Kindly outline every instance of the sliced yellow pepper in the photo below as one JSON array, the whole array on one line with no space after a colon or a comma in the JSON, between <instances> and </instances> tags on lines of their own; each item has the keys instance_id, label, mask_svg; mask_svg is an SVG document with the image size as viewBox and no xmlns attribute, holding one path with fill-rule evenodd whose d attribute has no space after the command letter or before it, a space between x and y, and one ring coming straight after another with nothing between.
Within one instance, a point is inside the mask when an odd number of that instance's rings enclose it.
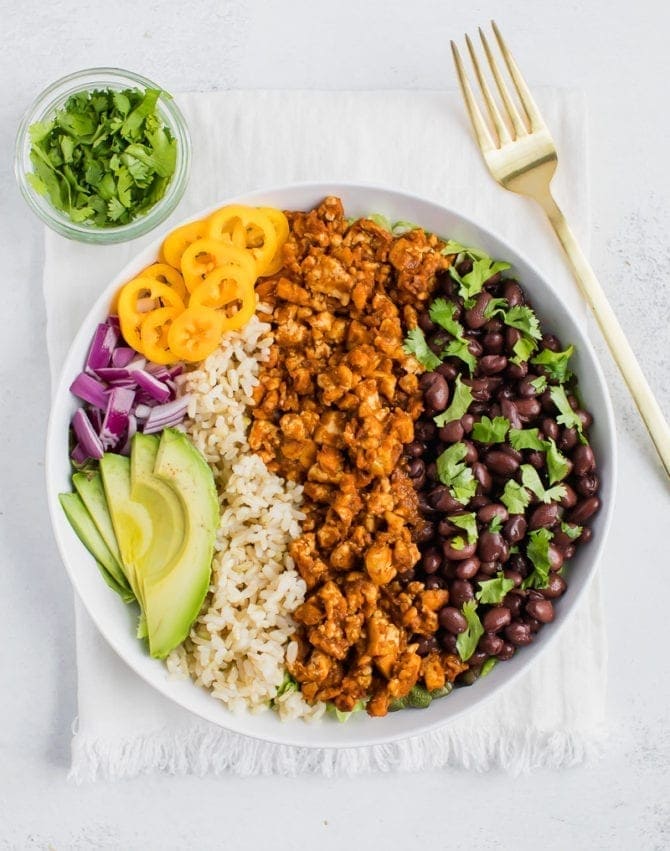
<instances>
[{"instance_id":1,"label":"sliced yellow pepper","mask_svg":"<svg viewBox=\"0 0 670 851\"><path fill-rule=\"evenodd\" d=\"M285 215L281 210L270 207L261 207L258 209L269 218L275 228L278 244L276 251L269 265L263 273L264 277L275 275L282 269L284 264L282 248L289 236L289 224Z\"/></svg>"},{"instance_id":2,"label":"sliced yellow pepper","mask_svg":"<svg viewBox=\"0 0 670 851\"><path fill-rule=\"evenodd\" d=\"M216 226L219 232L224 232L235 227L235 220L239 221L244 228L246 237L245 243L246 249L256 260L257 274L262 276L270 264L277 250L278 242L276 229L269 217L258 208L241 205L229 205L217 211L210 218L216 222Z\"/></svg>"},{"instance_id":3,"label":"sliced yellow pepper","mask_svg":"<svg viewBox=\"0 0 670 851\"><path fill-rule=\"evenodd\" d=\"M226 265L234 265L240 267L249 273L255 279L257 275L256 263L250 253L243 249L238 248L231 243L209 237L196 240L184 250L181 260L181 267L186 287L192 293L202 282L204 277L218 267Z\"/></svg>"},{"instance_id":4,"label":"sliced yellow pepper","mask_svg":"<svg viewBox=\"0 0 670 851\"><path fill-rule=\"evenodd\" d=\"M254 314L256 307L256 297L253 284L254 280L241 268L233 266L224 266L216 269L207 276L191 295L189 306L203 306L221 311L224 317L223 331L240 330Z\"/></svg>"},{"instance_id":5,"label":"sliced yellow pepper","mask_svg":"<svg viewBox=\"0 0 670 851\"><path fill-rule=\"evenodd\" d=\"M181 258L186 248L191 244L197 240L207 236L207 223L200 219L177 228L170 233L163 242L161 249L161 253L162 257L166 263L178 270L181 268Z\"/></svg>"},{"instance_id":6,"label":"sliced yellow pepper","mask_svg":"<svg viewBox=\"0 0 670 851\"><path fill-rule=\"evenodd\" d=\"M171 353L179 359L190 362L202 361L218 347L223 331L224 318L221 312L210 308L199 306L194 306L186 309L172 321L168 331L168 342Z\"/></svg>"},{"instance_id":7,"label":"sliced yellow pepper","mask_svg":"<svg viewBox=\"0 0 670 851\"><path fill-rule=\"evenodd\" d=\"M121 330L124 338L128 344L141 353L145 354L143 347L141 335L141 326L149 313L160 307L170 307L179 312L183 311L185 306L182 300L173 288L154 279L146 277L138 277L130 281L123 286L118 297L118 312Z\"/></svg>"},{"instance_id":8,"label":"sliced yellow pepper","mask_svg":"<svg viewBox=\"0 0 670 851\"><path fill-rule=\"evenodd\" d=\"M181 299L185 301L188 295L183 278L179 270L166 263L156 262L147 267L139 273L138 277L146 277L154 279L171 287L177 292Z\"/></svg>"},{"instance_id":9,"label":"sliced yellow pepper","mask_svg":"<svg viewBox=\"0 0 670 851\"><path fill-rule=\"evenodd\" d=\"M144 354L150 361L161 364L170 364L179 359L170 351L168 340L168 332L172 323L183 311L177 308L169 307L164 307L153 310L146 315L140 326L140 336Z\"/></svg>"}]
</instances>

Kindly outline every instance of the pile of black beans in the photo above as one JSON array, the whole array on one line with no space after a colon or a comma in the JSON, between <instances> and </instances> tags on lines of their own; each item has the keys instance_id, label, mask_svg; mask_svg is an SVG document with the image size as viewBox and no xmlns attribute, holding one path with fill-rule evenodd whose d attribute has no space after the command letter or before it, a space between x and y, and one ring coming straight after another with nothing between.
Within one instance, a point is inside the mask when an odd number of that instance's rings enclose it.
<instances>
[{"instance_id":1,"label":"pile of black beans","mask_svg":"<svg viewBox=\"0 0 670 851\"><path fill-rule=\"evenodd\" d=\"M440 277L440 295L456 304L455 316L462 324L478 365L471 379L463 361L449 357L435 371L422 374L420 382L425 411L415 425L415 440L406 447L406 460L425 523L418 542L422 554L410 577L424 581L428 588L448 588L450 602L439 612L439 631L431 638L418 638L420 655L441 647L451 653L457 653L457 636L468 627L461 607L476 596L479 582L494 578L500 571L515 584L499 605L478 605L477 612L485 631L469 661L470 670L461 676L462 684L474 682L484 662L492 656L501 661L510 659L519 647L530 644L541 627L555 619L554 602L566 591L566 579L559 572L578 546L589 541L592 533L587 523L600 507L598 478L593 450L579 441L576 429L557 424L558 411L546 390L539 395L531 382L542 374L542 368L528 363L514 364L509 361L521 332L505 325L499 318L485 319L484 310L491 297L504 297L510 307L527 303L519 282L496 275L488 281L471 309L466 310L450 275ZM516 451L509 443L481 444L471 439L472 428L481 417L505 416L513 428L539 428L540 437L552 438L572 466L564 482L566 494L559 502L542 503L534 495L524 514L511 515L500 499L507 480L514 478L522 464L531 464L547 484L545 452L530 450ZM447 447L459 441L467 446L466 460L477 482L476 496L463 506L439 480L435 460ZM522 584L534 567L524 552L528 531L546 528L554 534L549 546L550 574L547 588L523 589ZM474 398L465 416L438 429L432 418L447 408L456 375L471 387ZM446 518L457 514L476 512L479 540L458 550L451 546L452 538L464 533ZM439 355L449 338L424 311L417 319L432 350ZM580 407L577 397L568 390L568 401L581 420L585 436L593 417ZM564 348L555 336L544 335L539 347L561 352ZM583 527L580 536L574 540L561 529L561 521ZM499 531L488 530L493 517L500 517ZM462 275L471 270L469 259L457 268Z\"/></svg>"}]
</instances>

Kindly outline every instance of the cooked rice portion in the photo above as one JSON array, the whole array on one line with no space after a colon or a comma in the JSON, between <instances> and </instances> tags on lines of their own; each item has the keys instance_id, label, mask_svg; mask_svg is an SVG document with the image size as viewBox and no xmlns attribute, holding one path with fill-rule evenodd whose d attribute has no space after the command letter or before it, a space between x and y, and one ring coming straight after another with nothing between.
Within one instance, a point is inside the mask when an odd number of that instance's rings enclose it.
<instances>
[{"instance_id":1,"label":"cooked rice portion","mask_svg":"<svg viewBox=\"0 0 670 851\"><path fill-rule=\"evenodd\" d=\"M269 707L285 677L285 652L295 626L291 614L304 600L306 588L287 553L289 542L300 535L302 488L269 472L263 461L250 450L246 437L249 421L246 407L252 404L252 392L258 381L259 364L269 357L272 338L269 325L254 317L243 330L226 338L224 345L197 369L182 377L182 391L191 394L186 431L213 468L219 497L221 518L217 536L210 589L202 610L186 641L167 658L169 672L191 677L234 711L261 712ZM325 706L310 707L298 692L286 692L274 703L281 717L319 717Z\"/></svg>"}]
</instances>

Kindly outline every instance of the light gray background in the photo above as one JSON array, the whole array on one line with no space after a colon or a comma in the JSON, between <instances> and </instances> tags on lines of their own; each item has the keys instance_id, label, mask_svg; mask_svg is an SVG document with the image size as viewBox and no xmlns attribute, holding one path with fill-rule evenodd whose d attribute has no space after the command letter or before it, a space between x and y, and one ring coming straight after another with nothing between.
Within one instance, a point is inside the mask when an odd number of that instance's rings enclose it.
<instances>
[{"instance_id":1,"label":"light gray background","mask_svg":"<svg viewBox=\"0 0 670 851\"><path fill-rule=\"evenodd\" d=\"M515 779L501 774L433 773L332 780L146 777L121 784L75 788L66 782L70 725L76 709L72 597L51 536L43 492L43 445L49 394L41 296L42 230L18 195L10 169L16 125L24 108L42 87L67 72L94 65L116 65L137 70L175 91L232 87L339 88L441 88L454 86L448 42L496 16L531 83L583 87L589 96L594 265L667 414L670 409L669 357L670 185L667 168L670 134L668 99L670 7L665 2L608 0L463 3L450 0L341 0L328 4L314 0L182 2L0 2L0 267L2 271L0 519L0 848L78 849L359 848L524 848L664 849L670 847L670 668L668 648L669 489L629 400L605 353L603 359L620 419L621 469L614 530L602 565L610 640L609 743L603 760L594 766Z\"/></svg>"}]
</instances>

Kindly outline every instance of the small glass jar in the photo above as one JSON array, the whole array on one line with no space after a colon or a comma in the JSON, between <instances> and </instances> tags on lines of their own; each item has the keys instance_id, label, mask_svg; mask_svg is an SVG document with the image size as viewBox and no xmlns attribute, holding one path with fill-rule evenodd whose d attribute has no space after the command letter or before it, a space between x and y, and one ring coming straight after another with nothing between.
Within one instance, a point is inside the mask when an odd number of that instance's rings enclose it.
<instances>
[{"instance_id":1,"label":"small glass jar","mask_svg":"<svg viewBox=\"0 0 670 851\"><path fill-rule=\"evenodd\" d=\"M183 115L173 100L160 97L157 103L157 109L162 120L176 140L176 161L175 170L162 198L146 212L124 225L102 227L84 222L75 224L64 212L55 209L49 198L38 193L28 182L27 175L33 171L30 156L31 145L29 129L34 122L49 120L58 109L62 108L69 97L79 92L98 90L110 90L161 88L149 79L129 71L115 68L95 68L75 72L53 83L37 97L22 119L17 134L15 158L15 175L23 196L33 211L51 228L67 238L90 243L109 244L131 240L148 232L165 220L181 200L187 184L190 168L191 144L187 126Z\"/></svg>"}]
</instances>

